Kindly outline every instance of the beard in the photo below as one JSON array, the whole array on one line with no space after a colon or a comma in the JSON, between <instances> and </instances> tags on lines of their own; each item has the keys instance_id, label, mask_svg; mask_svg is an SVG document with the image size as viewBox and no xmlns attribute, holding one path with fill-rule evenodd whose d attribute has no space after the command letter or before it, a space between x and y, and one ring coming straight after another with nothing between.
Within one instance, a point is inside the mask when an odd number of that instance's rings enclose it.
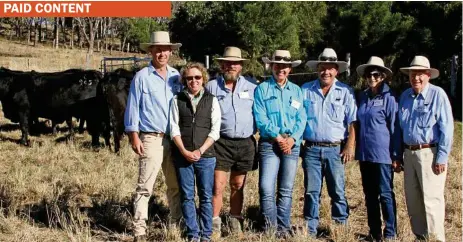
<instances>
[{"instance_id":1,"label":"beard","mask_svg":"<svg viewBox=\"0 0 463 242\"><path fill-rule=\"evenodd\" d=\"M225 72L224 75L224 80L228 82L233 82L237 81L238 77L239 77L239 73L234 74L229 72Z\"/></svg>"}]
</instances>

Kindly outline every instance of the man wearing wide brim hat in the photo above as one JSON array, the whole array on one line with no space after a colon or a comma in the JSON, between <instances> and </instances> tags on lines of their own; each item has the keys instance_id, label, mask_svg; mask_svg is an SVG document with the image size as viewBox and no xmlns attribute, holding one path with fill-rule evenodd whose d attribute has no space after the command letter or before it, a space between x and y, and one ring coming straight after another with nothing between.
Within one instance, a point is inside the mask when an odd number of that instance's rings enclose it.
<instances>
[{"instance_id":1,"label":"man wearing wide brim hat","mask_svg":"<svg viewBox=\"0 0 463 242\"><path fill-rule=\"evenodd\" d=\"M303 94L299 86L291 82L288 77L292 67L301 64L300 60L292 61L289 50L276 50L270 59L263 57L264 62L271 65L272 76L258 86L255 92L254 107L255 123L260 133L259 146L259 180L260 210L262 215L263 227L266 232L276 232L276 238L288 238L291 234L291 212L292 196L300 149L301 140L307 118L303 103Z\"/></svg>"},{"instance_id":2,"label":"man wearing wide brim hat","mask_svg":"<svg viewBox=\"0 0 463 242\"><path fill-rule=\"evenodd\" d=\"M183 86L180 81L180 75L178 71L167 64L173 49L178 49L182 44L170 43L169 32L161 31L152 33L150 43L141 43L139 48L152 54L152 60L149 65L137 72L131 83L124 120L125 130L128 134L133 151L139 156L139 173L134 202L134 215L133 220L135 241L146 241L146 236L148 213L148 204L158 172L162 168L167 188L167 198L170 211L169 225L174 225L179 222L182 217L179 188L175 169L172 158L169 154L171 142L168 133L168 121L169 105L173 96L182 90Z\"/></svg>"},{"instance_id":3,"label":"man wearing wide brim hat","mask_svg":"<svg viewBox=\"0 0 463 242\"><path fill-rule=\"evenodd\" d=\"M415 56L409 67L400 68L401 73L408 74L410 83L412 87L404 91L399 101L399 120L403 135L404 151L404 184L407 207L413 233L420 239L427 238L433 234L438 241L445 241L445 205L444 194L447 171L447 165L453 140L453 131L454 127L452 111L448 97L443 89L430 83L429 80L439 77L439 71L431 67L428 59L423 56Z\"/></svg>"},{"instance_id":4,"label":"man wearing wide brim hat","mask_svg":"<svg viewBox=\"0 0 463 242\"><path fill-rule=\"evenodd\" d=\"M338 61L336 53L332 48L325 48L316 61L307 62L308 67L318 71L318 79L304 84L302 88L305 108L307 112L307 122L303 137L305 141L303 160L305 187L304 215L308 227L308 231L311 236L316 236L319 222L319 204L323 177L327 178L327 187L331 200L331 217L334 222L341 224L346 224L349 216L349 210L344 187L344 164L352 160L354 155L355 139L355 122L357 118L357 107L352 88L336 79L338 73L343 72L347 69L347 62Z\"/></svg>"},{"instance_id":5,"label":"man wearing wide brim hat","mask_svg":"<svg viewBox=\"0 0 463 242\"><path fill-rule=\"evenodd\" d=\"M344 61L338 61L337 55L333 48L325 48L321 54L319 55L318 60L311 60L306 63L306 65L309 69L313 70L317 70L318 66L321 64L328 64L332 63L337 65L339 74L340 73L342 73L346 71L348 67L348 63Z\"/></svg>"},{"instance_id":6,"label":"man wearing wide brim hat","mask_svg":"<svg viewBox=\"0 0 463 242\"><path fill-rule=\"evenodd\" d=\"M170 46L171 50L177 50L183 45L180 43L171 43L169 33L165 31L156 31L151 34L149 43L141 43L139 48L144 51L148 53L150 52L150 48L154 46Z\"/></svg>"},{"instance_id":7,"label":"man wearing wide brim hat","mask_svg":"<svg viewBox=\"0 0 463 242\"><path fill-rule=\"evenodd\" d=\"M228 218L228 222L229 228L232 233L241 233L243 220L242 213L245 181L248 172L256 169L255 155L256 149L254 118L252 111L252 107L254 103L254 89L257 87L255 81L242 75L243 62L248 60L242 57L241 49L231 46L225 48L222 56L215 59L219 61L222 75L208 82L205 88L211 93L219 99L219 104L222 111L220 139L215 142L214 146L216 154L216 165L214 173L214 191L212 203L213 207L213 240L220 237L222 224L220 214L223 203L223 193L227 184L230 184L230 210ZM228 179L228 172L230 175Z\"/></svg>"},{"instance_id":8,"label":"man wearing wide brim hat","mask_svg":"<svg viewBox=\"0 0 463 242\"><path fill-rule=\"evenodd\" d=\"M302 61L300 60L293 60L292 61L290 52L287 50L275 50L275 52L273 54L271 59L270 59L267 57L262 57L262 61L266 64L287 64L294 68L300 65Z\"/></svg>"}]
</instances>

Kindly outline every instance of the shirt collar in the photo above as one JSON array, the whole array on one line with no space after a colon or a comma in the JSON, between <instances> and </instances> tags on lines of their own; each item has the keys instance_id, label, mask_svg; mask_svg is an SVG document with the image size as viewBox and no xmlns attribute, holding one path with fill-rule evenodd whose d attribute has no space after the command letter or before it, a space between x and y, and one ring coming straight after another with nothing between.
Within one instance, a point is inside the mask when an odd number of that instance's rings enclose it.
<instances>
[{"instance_id":1,"label":"shirt collar","mask_svg":"<svg viewBox=\"0 0 463 242\"><path fill-rule=\"evenodd\" d=\"M320 80L318 79L316 79L313 84L311 88L315 90L321 90ZM340 89L338 80L337 79L336 77L335 80L333 82L332 87L334 87L336 89Z\"/></svg>"},{"instance_id":2,"label":"shirt collar","mask_svg":"<svg viewBox=\"0 0 463 242\"><path fill-rule=\"evenodd\" d=\"M419 92L418 96L420 95L424 98L422 99L426 99L426 98L430 85L432 84L428 83L421 92L420 94ZM414 91L411 87L410 91L411 89L411 95L412 97L416 97L417 95L415 95Z\"/></svg>"},{"instance_id":3,"label":"shirt collar","mask_svg":"<svg viewBox=\"0 0 463 242\"><path fill-rule=\"evenodd\" d=\"M379 92L376 96L385 94L386 93L390 91L390 87L384 82L383 82L381 87L380 94ZM365 90L366 94L370 97L373 96L373 95L370 88L368 88Z\"/></svg>"},{"instance_id":4,"label":"shirt collar","mask_svg":"<svg viewBox=\"0 0 463 242\"><path fill-rule=\"evenodd\" d=\"M224 78L222 77L224 76L220 76L219 78L218 76L218 81L222 86L225 90L229 90L226 87ZM243 77L243 79L245 78L241 75L240 75L237 80L236 82L236 86L238 86L238 85L242 79ZM236 87L235 88L236 90Z\"/></svg>"},{"instance_id":5,"label":"shirt collar","mask_svg":"<svg viewBox=\"0 0 463 242\"><path fill-rule=\"evenodd\" d=\"M149 73L157 72L155 68L152 64L152 61L150 61L148 67ZM175 72L173 68L171 66L167 65L166 67L168 75L169 73L173 73Z\"/></svg>"},{"instance_id":6,"label":"shirt collar","mask_svg":"<svg viewBox=\"0 0 463 242\"><path fill-rule=\"evenodd\" d=\"M273 76L273 74L270 78L270 83L276 88L280 88L281 90L281 88L277 83ZM289 84L290 82L288 78L286 80L285 87L284 85L283 89L291 90L291 88Z\"/></svg>"}]
</instances>

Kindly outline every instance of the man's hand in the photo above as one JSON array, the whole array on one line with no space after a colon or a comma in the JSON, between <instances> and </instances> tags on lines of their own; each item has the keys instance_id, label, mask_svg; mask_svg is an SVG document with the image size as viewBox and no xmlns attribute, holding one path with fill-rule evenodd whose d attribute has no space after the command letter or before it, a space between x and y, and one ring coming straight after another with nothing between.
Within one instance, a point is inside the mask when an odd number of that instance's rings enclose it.
<instances>
[{"instance_id":1,"label":"man's hand","mask_svg":"<svg viewBox=\"0 0 463 242\"><path fill-rule=\"evenodd\" d=\"M441 173L445 172L446 168L446 164L434 164L433 167L433 172L437 175L441 174Z\"/></svg>"},{"instance_id":2,"label":"man's hand","mask_svg":"<svg viewBox=\"0 0 463 242\"><path fill-rule=\"evenodd\" d=\"M346 145L343 150L341 154L339 155L342 157L342 161L345 165L348 162L353 160L354 152L354 148L352 146Z\"/></svg>"},{"instance_id":3,"label":"man's hand","mask_svg":"<svg viewBox=\"0 0 463 242\"><path fill-rule=\"evenodd\" d=\"M140 156L144 156L144 147L142 142L138 136L139 135L133 135L131 140L132 150L137 154Z\"/></svg>"},{"instance_id":4,"label":"man's hand","mask_svg":"<svg viewBox=\"0 0 463 242\"><path fill-rule=\"evenodd\" d=\"M398 160L392 162L392 167L394 172L399 173L402 171L403 171L403 163L400 161L396 161Z\"/></svg>"}]
</instances>

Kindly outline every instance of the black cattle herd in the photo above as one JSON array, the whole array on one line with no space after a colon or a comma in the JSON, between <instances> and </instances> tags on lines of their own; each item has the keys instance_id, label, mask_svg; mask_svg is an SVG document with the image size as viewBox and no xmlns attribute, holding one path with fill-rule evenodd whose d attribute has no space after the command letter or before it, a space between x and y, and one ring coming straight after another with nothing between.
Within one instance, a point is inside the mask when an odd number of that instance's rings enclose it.
<instances>
[{"instance_id":1,"label":"black cattle herd","mask_svg":"<svg viewBox=\"0 0 463 242\"><path fill-rule=\"evenodd\" d=\"M70 138L75 134L72 121L73 117L80 120L80 131L85 121L87 130L92 137L92 146L99 146L99 136L103 135L106 145L111 147L109 134L113 133L114 149L117 153L120 148L120 140L124 131L123 118L130 86L135 72L122 69L118 69L103 75L100 71L90 70L72 69L61 72L47 73L41 73L34 71L27 72L10 70L2 67L0 71L0 100L5 118L9 119L14 123L18 123L22 133L19 143L25 145L29 145L29 135L39 123L39 118L44 118L52 121L53 131L56 132L56 125L65 121L69 125Z\"/></svg>"}]
</instances>

